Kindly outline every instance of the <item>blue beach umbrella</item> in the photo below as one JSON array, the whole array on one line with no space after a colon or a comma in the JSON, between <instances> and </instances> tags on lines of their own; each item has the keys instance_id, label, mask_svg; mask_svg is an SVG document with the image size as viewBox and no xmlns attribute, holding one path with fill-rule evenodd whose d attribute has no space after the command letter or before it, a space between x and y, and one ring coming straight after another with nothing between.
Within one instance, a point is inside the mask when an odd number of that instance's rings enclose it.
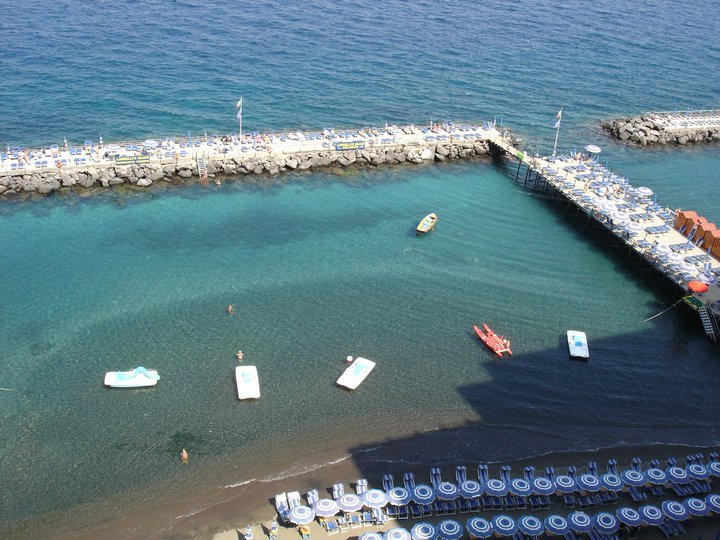
<instances>
[{"instance_id":1,"label":"blue beach umbrella","mask_svg":"<svg viewBox=\"0 0 720 540\"><path fill-rule=\"evenodd\" d=\"M658 468L650 468L643 472L648 482L657 485L662 485L667 483L667 476L665 472Z\"/></svg>"},{"instance_id":2,"label":"blue beach umbrella","mask_svg":"<svg viewBox=\"0 0 720 540\"><path fill-rule=\"evenodd\" d=\"M383 536L384 540L412 540L410 533L405 529L401 527L395 527L385 532Z\"/></svg>"},{"instance_id":3,"label":"blue beach umbrella","mask_svg":"<svg viewBox=\"0 0 720 540\"><path fill-rule=\"evenodd\" d=\"M412 499L419 504L429 504L433 502L436 498L435 492L432 488L427 485L423 484L418 484L414 489L412 495Z\"/></svg>"},{"instance_id":4,"label":"blue beach umbrella","mask_svg":"<svg viewBox=\"0 0 720 540\"><path fill-rule=\"evenodd\" d=\"M629 526L638 526L642 524L642 519L639 513L634 509L626 507L621 507L616 512L616 516L618 517L619 521Z\"/></svg>"},{"instance_id":5,"label":"blue beach umbrella","mask_svg":"<svg viewBox=\"0 0 720 540\"><path fill-rule=\"evenodd\" d=\"M694 463L686 467L686 469L690 476L696 479L701 480L707 479L710 475L710 474L707 468L701 464L697 463Z\"/></svg>"},{"instance_id":6,"label":"blue beach umbrella","mask_svg":"<svg viewBox=\"0 0 720 540\"><path fill-rule=\"evenodd\" d=\"M504 496L508 494L508 487L505 482L498 479L489 479L484 488L486 493L492 496Z\"/></svg>"},{"instance_id":7,"label":"blue beach umbrella","mask_svg":"<svg viewBox=\"0 0 720 540\"><path fill-rule=\"evenodd\" d=\"M673 466L666 469L667 478L670 482L679 483L686 483L692 480L691 479L690 476L684 468Z\"/></svg>"},{"instance_id":8,"label":"blue beach umbrella","mask_svg":"<svg viewBox=\"0 0 720 540\"><path fill-rule=\"evenodd\" d=\"M601 487L602 487L610 491L617 491L621 490L624 486L622 479L618 476L614 474L610 473L605 473L600 478Z\"/></svg>"},{"instance_id":9,"label":"blue beach umbrella","mask_svg":"<svg viewBox=\"0 0 720 540\"><path fill-rule=\"evenodd\" d=\"M459 491L457 487L453 484L449 482L441 482L437 487L435 491L437 495L440 499L447 500L453 500L459 498Z\"/></svg>"},{"instance_id":10,"label":"blue beach umbrella","mask_svg":"<svg viewBox=\"0 0 720 540\"><path fill-rule=\"evenodd\" d=\"M661 507L663 512L668 518L676 520L681 521L689 517L689 511L684 505L677 501L663 501Z\"/></svg>"},{"instance_id":11,"label":"blue beach umbrella","mask_svg":"<svg viewBox=\"0 0 720 540\"><path fill-rule=\"evenodd\" d=\"M516 522L509 516L501 514L493 517L491 523L493 530L498 534L502 536L509 536L516 532L518 528Z\"/></svg>"},{"instance_id":12,"label":"blue beach umbrella","mask_svg":"<svg viewBox=\"0 0 720 540\"><path fill-rule=\"evenodd\" d=\"M599 478L597 476L587 473L582 475L577 479L577 483L580 488L587 491L597 491L600 489L601 485Z\"/></svg>"},{"instance_id":13,"label":"blue beach umbrella","mask_svg":"<svg viewBox=\"0 0 720 540\"><path fill-rule=\"evenodd\" d=\"M570 528L576 532L581 533L589 532L593 527L593 523L592 519L589 515L584 512L580 511L576 511L571 513L568 517L568 521Z\"/></svg>"},{"instance_id":14,"label":"blue beach umbrella","mask_svg":"<svg viewBox=\"0 0 720 540\"><path fill-rule=\"evenodd\" d=\"M337 501L338 507L342 510L346 512L350 512L357 511L361 509L363 505L363 500L357 495L353 493L346 493L340 497Z\"/></svg>"},{"instance_id":15,"label":"blue beach umbrella","mask_svg":"<svg viewBox=\"0 0 720 540\"><path fill-rule=\"evenodd\" d=\"M708 468L710 473L715 476L720 476L720 462L718 461L713 461L709 463L708 464Z\"/></svg>"},{"instance_id":16,"label":"blue beach umbrella","mask_svg":"<svg viewBox=\"0 0 720 540\"><path fill-rule=\"evenodd\" d=\"M536 517L531 515L524 515L518 519L517 524L521 532L529 536L537 536L543 533L544 527L543 522Z\"/></svg>"},{"instance_id":17,"label":"blue beach umbrella","mask_svg":"<svg viewBox=\"0 0 720 540\"><path fill-rule=\"evenodd\" d=\"M618 531L620 523L617 518L613 515L607 512L600 512L593 517L593 522L595 529L603 533L612 534Z\"/></svg>"},{"instance_id":18,"label":"blue beach umbrella","mask_svg":"<svg viewBox=\"0 0 720 540\"><path fill-rule=\"evenodd\" d=\"M639 511L642 521L648 525L656 526L664 521L665 517L661 511L656 506L650 505L645 505L640 507Z\"/></svg>"},{"instance_id":19,"label":"blue beach umbrella","mask_svg":"<svg viewBox=\"0 0 720 540\"><path fill-rule=\"evenodd\" d=\"M532 493L532 489L530 484L527 480L523 479L516 478L511 480L510 487L510 493L522 497L530 495Z\"/></svg>"},{"instance_id":20,"label":"blue beach umbrella","mask_svg":"<svg viewBox=\"0 0 720 540\"><path fill-rule=\"evenodd\" d=\"M705 497L705 501L709 509L715 513L720 515L720 495L712 493L714 494L709 494Z\"/></svg>"},{"instance_id":21,"label":"blue beach umbrella","mask_svg":"<svg viewBox=\"0 0 720 540\"><path fill-rule=\"evenodd\" d=\"M290 510L288 514L288 519L293 523L297 525L305 525L313 521L316 514L314 510L308 506L300 505Z\"/></svg>"},{"instance_id":22,"label":"blue beach umbrella","mask_svg":"<svg viewBox=\"0 0 720 540\"><path fill-rule=\"evenodd\" d=\"M693 497L685 500L683 504L687 509L691 515L698 516L707 516L710 512L706 503L704 500L697 498Z\"/></svg>"},{"instance_id":23,"label":"blue beach umbrella","mask_svg":"<svg viewBox=\"0 0 720 540\"><path fill-rule=\"evenodd\" d=\"M472 498L480 496L482 493L482 487L478 481L472 480L466 480L460 484L459 489L461 495L467 498Z\"/></svg>"},{"instance_id":24,"label":"blue beach umbrella","mask_svg":"<svg viewBox=\"0 0 720 540\"><path fill-rule=\"evenodd\" d=\"M642 487L645 483L645 478L642 473L631 469L629 470L622 471L620 476L626 485L632 487Z\"/></svg>"},{"instance_id":25,"label":"blue beach umbrella","mask_svg":"<svg viewBox=\"0 0 720 540\"><path fill-rule=\"evenodd\" d=\"M466 528L468 533L471 537L482 538L488 538L493 534L493 530L491 524L486 520L480 517L473 517L468 519L466 523Z\"/></svg>"},{"instance_id":26,"label":"blue beach umbrella","mask_svg":"<svg viewBox=\"0 0 720 540\"><path fill-rule=\"evenodd\" d=\"M415 524L411 529L410 534L413 540L434 540L437 536L436 529L432 524L425 522Z\"/></svg>"},{"instance_id":27,"label":"blue beach umbrella","mask_svg":"<svg viewBox=\"0 0 720 540\"><path fill-rule=\"evenodd\" d=\"M567 521L563 516L557 515L549 515L544 520L544 525L547 532L556 535L563 535L567 534L570 530L569 525Z\"/></svg>"},{"instance_id":28,"label":"blue beach umbrella","mask_svg":"<svg viewBox=\"0 0 720 540\"><path fill-rule=\"evenodd\" d=\"M443 538L446 540L457 540L463 536L464 531L464 527L458 522L451 519L447 519L440 522L437 528L438 537Z\"/></svg>"},{"instance_id":29,"label":"blue beach umbrella","mask_svg":"<svg viewBox=\"0 0 720 540\"><path fill-rule=\"evenodd\" d=\"M359 536L359 540L383 540L383 535L379 533L375 532L370 532L368 533L363 533L363 534Z\"/></svg>"},{"instance_id":30,"label":"blue beach umbrella","mask_svg":"<svg viewBox=\"0 0 720 540\"><path fill-rule=\"evenodd\" d=\"M339 512L339 508L335 500L324 498L326 499L320 499L313 505L316 515L322 517L330 517L335 515Z\"/></svg>"},{"instance_id":31,"label":"blue beach umbrella","mask_svg":"<svg viewBox=\"0 0 720 540\"><path fill-rule=\"evenodd\" d=\"M392 488L387 492L389 503L395 505L405 505L409 503L411 499L410 493L404 487L398 486Z\"/></svg>"},{"instance_id":32,"label":"blue beach umbrella","mask_svg":"<svg viewBox=\"0 0 720 540\"><path fill-rule=\"evenodd\" d=\"M537 477L532 479L532 491L540 495L549 495L555 493L555 484L548 479L544 477Z\"/></svg>"},{"instance_id":33,"label":"blue beach umbrella","mask_svg":"<svg viewBox=\"0 0 720 540\"><path fill-rule=\"evenodd\" d=\"M376 489L371 489L364 493L362 497L364 505L370 508L379 508L383 507L387 505L389 501L388 496L382 490Z\"/></svg>"},{"instance_id":34,"label":"blue beach umbrella","mask_svg":"<svg viewBox=\"0 0 720 540\"><path fill-rule=\"evenodd\" d=\"M567 475L559 475L555 477L555 482L557 490L563 493L571 493L577 490L577 485L575 480L571 477Z\"/></svg>"}]
</instances>

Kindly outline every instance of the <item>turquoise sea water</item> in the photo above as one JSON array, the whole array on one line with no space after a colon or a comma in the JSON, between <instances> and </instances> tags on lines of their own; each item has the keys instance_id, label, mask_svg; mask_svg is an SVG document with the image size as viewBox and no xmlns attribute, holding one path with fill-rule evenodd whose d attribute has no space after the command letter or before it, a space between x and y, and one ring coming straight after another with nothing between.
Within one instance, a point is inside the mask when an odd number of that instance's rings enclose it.
<instances>
[{"instance_id":1,"label":"turquoise sea water","mask_svg":"<svg viewBox=\"0 0 720 540\"><path fill-rule=\"evenodd\" d=\"M177 187L134 193L112 191L87 199L71 195L0 206L0 320L3 369L0 396L0 530L13 530L20 522L66 520L80 504L103 500L109 516L122 496L142 505L191 489L198 493L311 462L315 452L468 421L556 430L571 447L573 428L595 428L594 444L618 444L624 428L642 427L647 441L680 442L690 428L696 441L716 445L718 353L683 308L648 322L642 322L677 301L678 294L639 270L604 239L512 181L513 164L469 161L412 167L384 168L339 174L324 172L226 183L219 187ZM659 109L717 107L720 49L708 36L720 34L712 3L533 2L418 2L286 4L275 2L239 6L217 2L103 2L92 4L68 1L33 3L3 15L4 48L0 49L0 144L27 145L135 138L235 129L233 103L245 96L245 129L271 130L429 122L430 118L477 122L496 117L522 137L531 150L550 152L556 111L564 107L561 149L599 143L611 168L652 189L671 207L691 208L718 222L718 146L638 150L608 139L597 129L601 119ZM111 391L101 387L104 372L142 365L160 370L159 387L148 391ZM259 369L263 398L254 404L236 401L232 377L237 348ZM484 320L513 339L514 357L498 363L471 337L470 326ZM343 392L333 385L348 354L371 357L379 366L356 393ZM569 362L561 339L574 326L588 332L592 359L588 364ZM417 239L412 228L430 210L442 217L436 232ZM194 466L178 471L178 451L189 448ZM224 312L228 303L236 304L236 317Z\"/></svg>"}]
</instances>

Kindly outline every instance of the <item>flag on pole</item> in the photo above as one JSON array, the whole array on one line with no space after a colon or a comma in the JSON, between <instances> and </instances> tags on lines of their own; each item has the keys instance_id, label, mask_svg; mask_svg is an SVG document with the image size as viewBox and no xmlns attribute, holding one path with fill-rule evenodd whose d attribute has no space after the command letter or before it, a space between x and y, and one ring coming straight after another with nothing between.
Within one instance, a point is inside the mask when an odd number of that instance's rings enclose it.
<instances>
[{"instance_id":1,"label":"flag on pole","mask_svg":"<svg viewBox=\"0 0 720 540\"><path fill-rule=\"evenodd\" d=\"M557 120L554 126L555 129L559 128L561 123L562 117L562 108L561 108L556 115Z\"/></svg>"},{"instance_id":2,"label":"flag on pole","mask_svg":"<svg viewBox=\"0 0 720 540\"><path fill-rule=\"evenodd\" d=\"M236 102L235 108L238 109L237 117L239 120L242 116L242 104L243 98L241 97L237 103Z\"/></svg>"}]
</instances>

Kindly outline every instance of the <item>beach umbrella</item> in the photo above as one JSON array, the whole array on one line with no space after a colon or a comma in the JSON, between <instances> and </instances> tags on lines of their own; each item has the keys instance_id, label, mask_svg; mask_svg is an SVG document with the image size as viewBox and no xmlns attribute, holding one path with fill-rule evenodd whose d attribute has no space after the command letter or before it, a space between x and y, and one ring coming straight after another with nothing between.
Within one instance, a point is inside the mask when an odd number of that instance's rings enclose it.
<instances>
[{"instance_id":1,"label":"beach umbrella","mask_svg":"<svg viewBox=\"0 0 720 540\"><path fill-rule=\"evenodd\" d=\"M662 256L667 255L671 252L671 248L667 245L663 244L657 244L654 248L654 252L658 255Z\"/></svg>"},{"instance_id":2,"label":"beach umbrella","mask_svg":"<svg viewBox=\"0 0 720 540\"><path fill-rule=\"evenodd\" d=\"M619 521L629 526L638 526L642 524L642 519L639 513L634 509L626 507L621 507L616 512L616 516L618 517Z\"/></svg>"},{"instance_id":3,"label":"beach umbrella","mask_svg":"<svg viewBox=\"0 0 720 540\"><path fill-rule=\"evenodd\" d=\"M660 510L656 506L650 505L645 505L640 507L639 511L642 521L648 525L656 526L664 521L665 517Z\"/></svg>"},{"instance_id":4,"label":"beach umbrella","mask_svg":"<svg viewBox=\"0 0 720 540\"><path fill-rule=\"evenodd\" d=\"M492 518L491 523L493 529L498 535L503 536L509 536L515 533L518 528L516 523L511 517L507 515L501 514L502 515L497 515Z\"/></svg>"},{"instance_id":5,"label":"beach umbrella","mask_svg":"<svg viewBox=\"0 0 720 540\"><path fill-rule=\"evenodd\" d=\"M463 497L470 498L479 497L482 493L482 487L478 481L472 480L466 480L460 484L459 489L460 493Z\"/></svg>"},{"instance_id":6,"label":"beach umbrella","mask_svg":"<svg viewBox=\"0 0 720 540\"><path fill-rule=\"evenodd\" d=\"M517 524L521 532L529 536L537 536L543 533L544 529L543 522L536 517L531 515L524 515L518 519Z\"/></svg>"},{"instance_id":7,"label":"beach umbrella","mask_svg":"<svg viewBox=\"0 0 720 540\"><path fill-rule=\"evenodd\" d=\"M411 499L411 495L406 488L400 486L392 488L387 492L389 503L395 505L405 505L409 503Z\"/></svg>"},{"instance_id":8,"label":"beach umbrella","mask_svg":"<svg viewBox=\"0 0 720 540\"><path fill-rule=\"evenodd\" d=\"M148 139L143 141L143 146L147 148L155 148L158 146L158 142L157 141L152 139Z\"/></svg>"},{"instance_id":9,"label":"beach umbrella","mask_svg":"<svg viewBox=\"0 0 720 540\"><path fill-rule=\"evenodd\" d=\"M339 512L339 508L335 500L325 498L324 499L320 499L313 505L316 515L320 517L330 517L335 515Z\"/></svg>"},{"instance_id":10,"label":"beach umbrella","mask_svg":"<svg viewBox=\"0 0 720 540\"><path fill-rule=\"evenodd\" d=\"M710 284L716 282L717 278L713 275L705 272L703 272L697 275L699 281L704 284Z\"/></svg>"},{"instance_id":11,"label":"beach umbrella","mask_svg":"<svg viewBox=\"0 0 720 540\"><path fill-rule=\"evenodd\" d=\"M681 270L686 273L693 274L693 275L697 274L698 269L695 265L687 261L683 261L681 264Z\"/></svg>"},{"instance_id":12,"label":"beach umbrella","mask_svg":"<svg viewBox=\"0 0 720 540\"><path fill-rule=\"evenodd\" d=\"M304 525L308 524L314 520L316 513L312 508L303 505L299 505L290 510L288 514L288 520L297 525Z\"/></svg>"},{"instance_id":13,"label":"beach umbrella","mask_svg":"<svg viewBox=\"0 0 720 540\"><path fill-rule=\"evenodd\" d=\"M457 487L453 484L449 482L441 482L437 487L435 491L437 495L440 499L447 500L453 500L459 498L459 491Z\"/></svg>"},{"instance_id":14,"label":"beach umbrella","mask_svg":"<svg viewBox=\"0 0 720 540\"><path fill-rule=\"evenodd\" d=\"M414 487L412 495L412 499L419 504L429 504L433 502L436 498L435 491L427 485L421 484Z\"/></svg>"},{"instance_id":15,"label":"beach umbrella","mask_svg":"<svg viewBox=\"0 0 720 540\"><path fill-rule=\"evenodd\" d=\"M360 535L358 540L383 540L383 535L379 533L375 532L371 532L367 533L364 533Z\"/></svg>"},{"instance_id":16,"label":"beach umbrella","mask_svg":"<svg viewBox=\"0 0 720 540\"><path fill-rule=\"evenodd\" d=\"M706 503L704 500L697 498L693 497L685 500L683 504L692 515L697 516L707 516L710 512Z\"/></svg>"},{"instance_id":17,"label":"beach umbrella","mask_svg":"<svg viewBox=\"0 0 720 540\"><path fill-rule=\"evenodd\" d=\"M627 486L634 487L642 487L645 483L645 478L641 472L630 469L621 472L621 477Z\"/></svg>"},{"instance_id":18,"label":"beach umbrella","mask_svg":"<svg viewBox=\"0 0 720 540\"><path fill-rule=\"evenodd\" d=\"M601 487L602 487L610 491L618 491L622 489L624 485L622 479L618 476L614 474L610 473L605 473L600 478Z\"/></svg>"},{"instance_id":19,"label":"beach umbrella","mask_svg":"<svg viewBox=\"0 0 720 540\"><path fill-rule=\"evenodd\" d=\"M350 512L357 511L361 509L363 505L363 500L357 495L353 493L346 493L340 497L337 501L338 507L342 510L346 512Z\"/></svg>"},{"instance_id":20,"label":"beach umbrella","mask_svg":"<svg viewBox=\"0 0 720 540\"><path fill-rule=\"evenodd\" d=\"M663 512L668 518L680 521L689 518L689 511L684 505L677 501L663 501L661 507Z\"/></svg>"},{"instance_id":21,"label":"beach umbrella","mask_svg":"<svg viewBox=\"0 0 720 540\"><path fill-rule=\"evenodd\" d=\"M537 477L532 479L532 488L533 492L542 495L549 495L555 493L555 484L548 479L544 477Z\"/></svg>"},{"instance_id":22,"label":"beach umbrella","mask_svg":"<svg viewBox=\"0 0 720 540\"><path fill-rule=\"evenodd\" d=\"M709 509L715 513L720 515L720 495L712 493L714 494L709 494L705 497L705 501Z\"/></svg>"},{"instance_id":23,"label":"beach umbrella","mask_svg":"<svg viewBox=\"0 0 720 540\"><path fill-rule=\"evenodd\" d=\"M643 186L636 188L636 192L639 196L644 197L649 197L653 195L653 191L650 188Z\"/></svg>"},{"instance_id":24,"label":"beach umbrella","mask_svg":"<svg viewBox=\"0 0 720 540\"><path fill-rule=\"evenodd\" d=\"M383 538L385 540L412 540L410 533L405 529L401 527L396 527L391 529L384 533Z\"/></svg>"},{"instance_id":25,"label":"beach umbrella","mask_svg":"<svg viewBox=\"0 0 720 540\"><path fill-rule=\"evenodd\" d=\"M410 534L413 540L434 540L437 536L436 529L432 524L425 522L415 524L411 529Z\"/></svg>"},{"instance_id":26,"label":"beach umbrella","mask_svg":"<svg viewBox=\"0 0 720 540\"><path fill-rule=\"evenodd\" d=\"M720 462L718 461L713 461L709 463L708 463L707 467L710 473L715 476L720 476Z\"/></svg>"},{"instance_id":27,"label":"beach umbrella","mask_svg":"<svg viewBox=\"0 0 720 540\"><path fill-rule=\"evenodd\" d=\"M641 233L644 229L643 225L637 222L632 221L625 226L626 231L632 235L633 235Z\"/></svg>"},{"instance_id":28,"label":"beach umbrella","mask_svg":"<svg viewBox=\"0 0 720 540\"><path fill-rule=\"evenodd\" d=\"M555 477L555 482L557 490L563 493L571 493L577 490L577 485L575 480L571 477L567 475L559 475Z\"/></svg>"},{"instance_id":29,"label":"beach umbrella","mask_svg":"<svg viewBox=\"0 0 720 540\"><path fill-rule=\"evenodd\" d=\"M518 496L522 497L530 495L532 493L532 489L530 484L527 480L523 479L516 478L511 480L510 487L510 492Z\"/></svg>"},{"instance_id":30,"label":"beach umbrella","mask_svg":"<svg viewBox=\"0 0 720 540\"><path fill-rule=\"evenodd\" d=\"M699 293L706 292L709 288L707 284L696 280L692 280L688 282L688 288L690 291Z\"/></svg>"},{"instance_id":31,"label":"beach umbrella","mask_svg":"<svg viewBox=\"0 0 720 540\"><path fill-rule=\"evenodd\" d=\"M707 479L710 475L706 467L699 463L694 463L686 467L686 469L690 476L696 479L701 480Z\"/></svg>"},{"instance_id":32,"label":"beach umbrella","mask_svg":"<svg viewBox=\"0 0 720 540\"><path fill-rule=\"evenodd\" d=\"M468 519L466 523L466 528L468 533L471 537L482 538L487 538L491 536L493 532L491 524L486 520L480 517L473 517Z\"/></svg>"},{"instance_id":33,"label":"beach umbrella","mask_svg":"<svg viewBox=\"0 0 720 540\"><path fill-rule=\"evenodd\" d=\"M595 529L603 533L609 534L613 534L618 531L620 525L618 519L613 515L607 512L600 512L593 517L593 522Z\"/></svg>"},{"instance_id":34,"label":"beach umbrella","mask_svg":"<svg viewBox=\"0 0 720 540\"><path fill-rule=\"evenodd\" d=\"M509 490L508 487L504 481L497 479L489 479L484 488L488 495L501 497L507 495Z\"/></svg>"},{"instance_id":35,"label":"beach umbrella","mask_svg":"<svg viewBox=\"0 0 720 540\"><path fill-rule=\"evenodd\" d=\"M667 478L670 482L679 483L686 483L692 480L691 479L687 471L679 466L673 466L666 469Z\"/></svg>"},{"instance_id":36,"label":"beach umbrella","mask_svg":"<svg viewBox=\"0 0 720 540\"><path fill-rule=\"evenodd\" d=\"M362 497L364 505L370 508L379 508L383 507L388 504L388 496L382 490L376 489L371 489L364 493Z\"/></svg>"},{"instance_id":37,"label":"beach umbrella","mask_svg":"<svg viewBox=\"0 0 720 540\"><path fill-rule=\"evenodd\" d=\"M653 467L646 470L644 474L648 482L657 485L664 485L667 481L667 476L665 472L658 468Z\"/></svg>"},{"instance_id":38,"label":"beach umbrella","mask_svg":"<svg viewBox=\"0 0 720 540\"><path fill-rule=\"evenodd\" d=\"M463 536L464 531L464 527L458 522L451 519L447 519L440 522L437 528L437 532L439 537L448 540L457 540Z\"/></svg>"},{"instance_id":39,"label":"beach umbrella","mask_svg":"<svg viewBox=\"0 0 720 540\"><path fill-rule=\"evenodd\" d=\"M563 535L567 534L570 530L569 525L566 519L559 515L551 515L544 518L544 523L546 531L552 534L559 535Z\"/></svg>"},{"instance_id":40,"label":"beach umbrella","mask_svg":"<svg viewBox=\"0 0 720 540\"><path fill-rule=\"evenodd\" d=\"M630 218L628 213L621 211L617 211L610 216L613 221L615 225L620 225L624 224L628 222Z\"/></svg>"},{"instance_id":41,"label":"beach umbrella","mask_svg":"<svg viewBox=\"0 0 720 540\"><path fill-rule=\"evenodd\" d=\"M601 485L599 478L596 476L588 473L584 473L577 479L577 483L580 488L587 491L597 491L600 489Z\"/></svg>"},{"instance_id":42,"label":"beach umbrella","mask_svg":"<svg viewBox=\"0 0 720 540\"><path fill-rule=\"evenodd\" d=\"M568 521L570 528L576 532L581 533L588 532L592 529L593 525L592 519L589 515L584 512L580 511L576 511L571 513L568 517Z\"/></svg>"}]
</instances>

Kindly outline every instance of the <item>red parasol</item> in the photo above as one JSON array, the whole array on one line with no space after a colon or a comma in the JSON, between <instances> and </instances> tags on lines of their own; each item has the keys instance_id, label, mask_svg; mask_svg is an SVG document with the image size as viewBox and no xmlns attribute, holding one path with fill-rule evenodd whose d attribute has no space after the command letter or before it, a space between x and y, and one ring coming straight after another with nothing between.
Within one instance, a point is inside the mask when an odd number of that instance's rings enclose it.
<instances>
[{"instance_id":1,"label":"red parasol","mask_svg":"<svg viewBox=\"0 0 720 540\"><path fill-rule=\"evenodd\" d=\"M693 280L688 282L688 287L690 291L698 293L702 293L707 291L708 289L708 285L702 282L695 280Z\"/></svg>"}]
</instances>

